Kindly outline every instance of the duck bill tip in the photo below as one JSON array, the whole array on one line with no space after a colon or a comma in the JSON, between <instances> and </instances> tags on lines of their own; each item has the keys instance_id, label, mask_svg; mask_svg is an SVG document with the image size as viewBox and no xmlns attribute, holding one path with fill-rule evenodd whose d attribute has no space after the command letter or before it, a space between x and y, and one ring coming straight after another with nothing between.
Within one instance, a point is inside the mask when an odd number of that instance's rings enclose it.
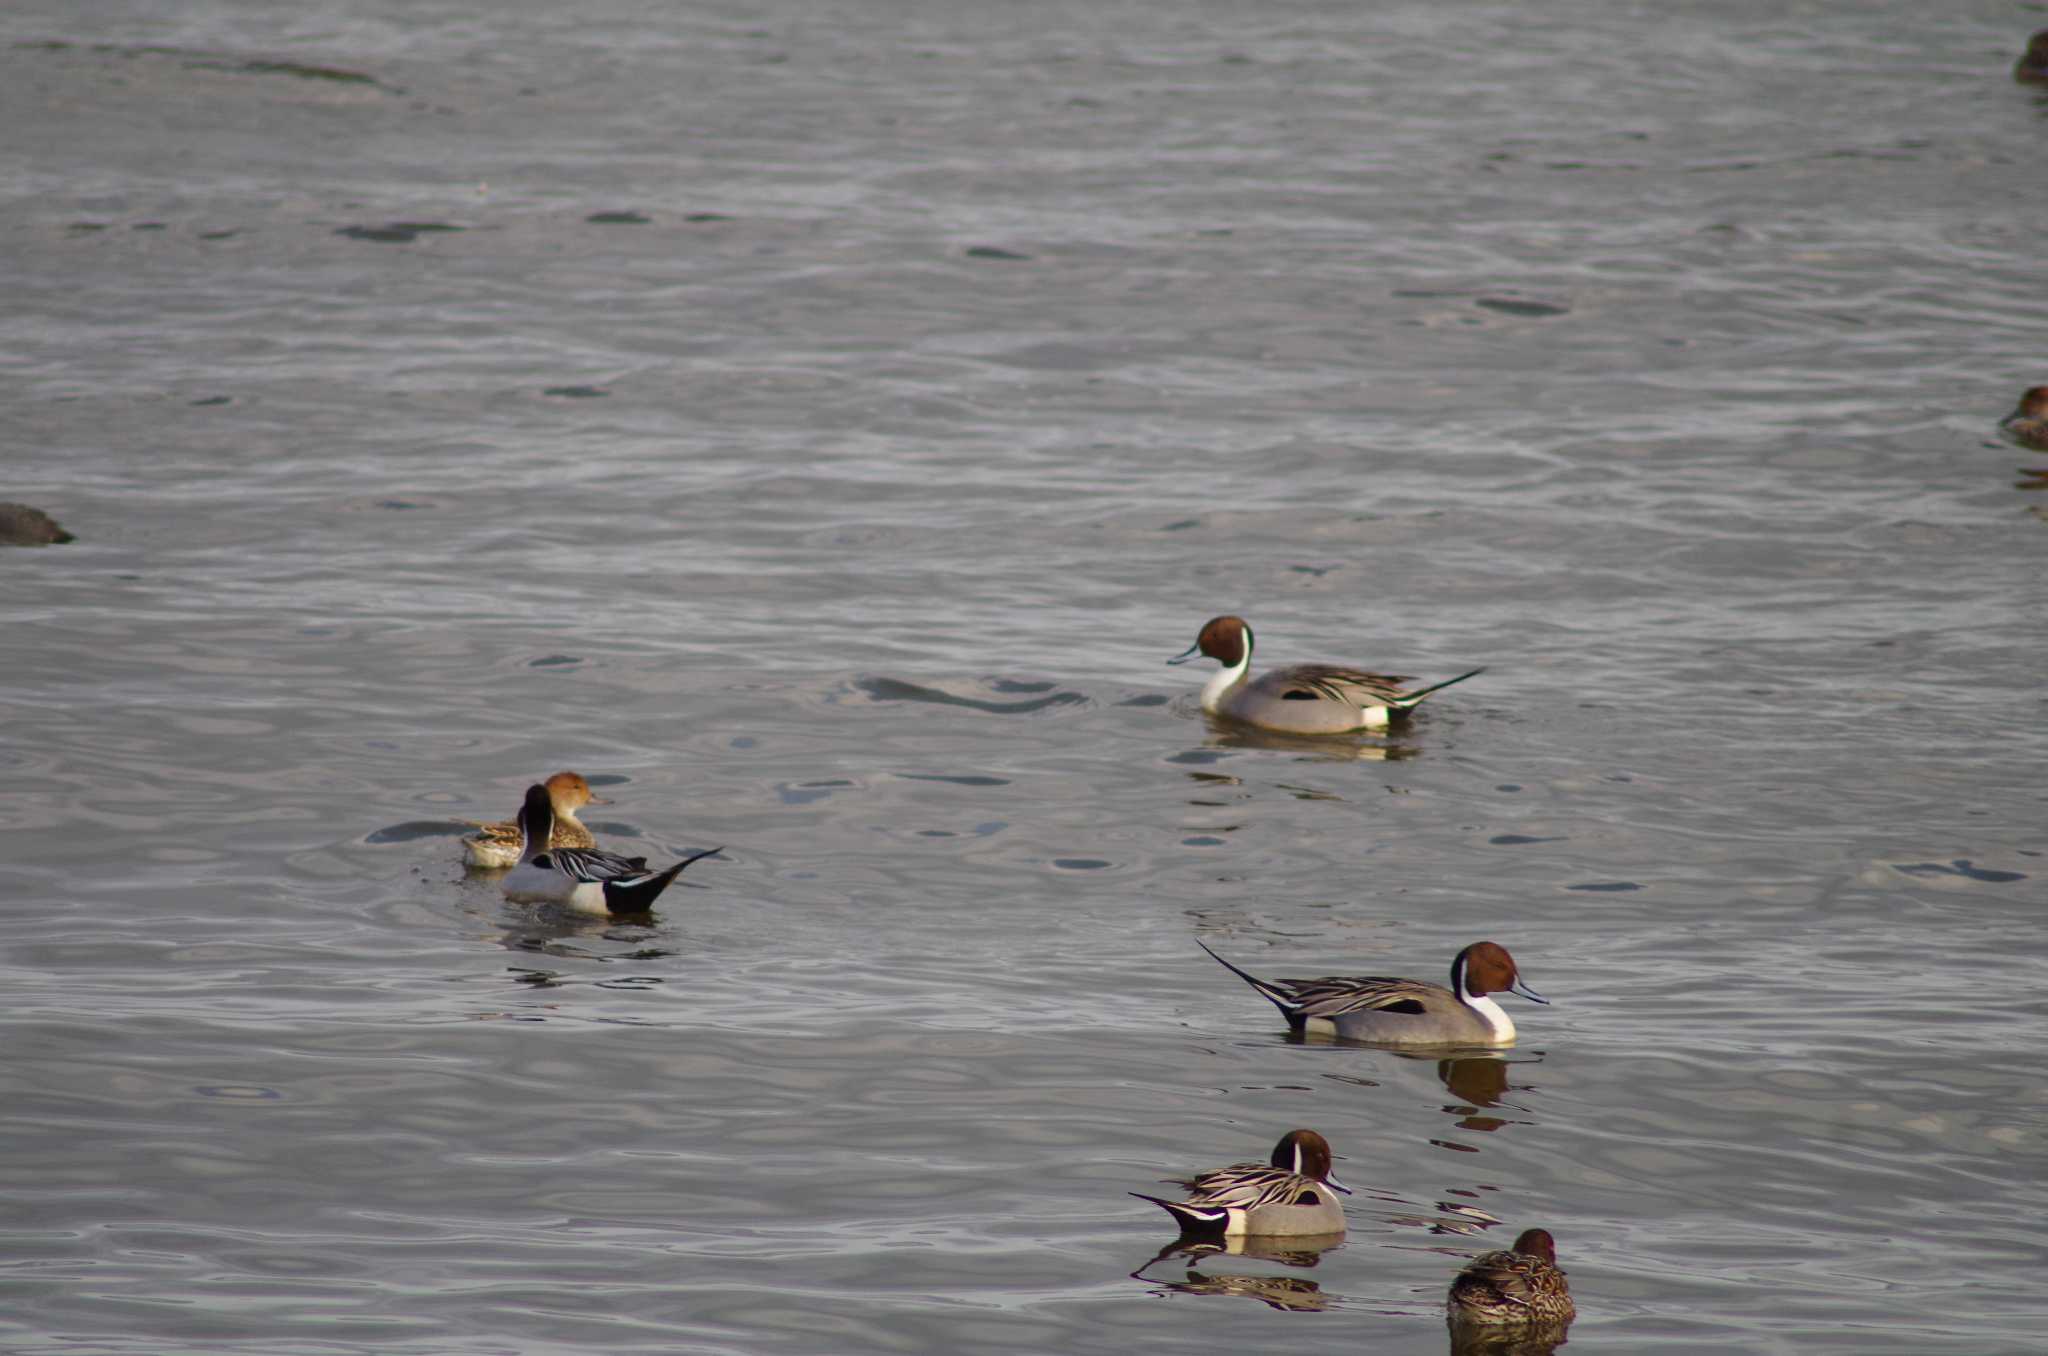
<instances>
[{"instance_id":1,"label":"duck bill tip","mask_svg":"<svg viewBox=\"0 0 2048 1356\"><path fill-rule=\"evenodd\" d=\"M1549 1005L1549 1000L1518 980L1512 986L1511 991L1526 999L1542 1005Z\"/></svg>"}]
</instances>

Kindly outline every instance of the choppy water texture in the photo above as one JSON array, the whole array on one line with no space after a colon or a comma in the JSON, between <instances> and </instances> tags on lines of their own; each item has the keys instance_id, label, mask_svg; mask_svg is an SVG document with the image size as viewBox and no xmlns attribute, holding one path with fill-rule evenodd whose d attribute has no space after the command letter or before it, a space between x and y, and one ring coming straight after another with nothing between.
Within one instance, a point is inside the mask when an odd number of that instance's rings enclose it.
<instances>
[{"instance_id":1,"label":"choppy water texture","mask_svg":"<svg viewBox=\"0 0 2048 1356\"><path fill-rule=\"evenodd\" d=\"M0 553L6 1153L0 1344L24 1353L1443 1351L1442 1296L1461 1259L1546 1226L1579 1295L1571 1351L1988 1353L2039 1349L2042 1316L2046 524L1994 422L2043 370L2044 100L2008 77L2038 7L1989 3L1121 4L27 3L0 11L0 374L7 418L0 496L49 509L79 541ZM1553 1006L1508 1000L1524 1034L1508 1058L1447 1061L1288 1041L1268 1006L1194 947L1196 936L1258 973L1442 973L1461 944L1499 939ZM565 766L599 780L601 835L653 857L723 843L646 921L608 925L515 908L460 868L454 820L509 815L527 781ZM1487 664L1396 738L1288 743L1209 727L1168 657L1220 611L1252 617L1267 661L1343 659L1430 679ZM1166 1257L1166 1218L1127 1194L1168 1173L1260 1156L1292 1125L1324 1130L1356 1195L1348 1242L1312 1258Z\"/></svg>"}]
</instances>

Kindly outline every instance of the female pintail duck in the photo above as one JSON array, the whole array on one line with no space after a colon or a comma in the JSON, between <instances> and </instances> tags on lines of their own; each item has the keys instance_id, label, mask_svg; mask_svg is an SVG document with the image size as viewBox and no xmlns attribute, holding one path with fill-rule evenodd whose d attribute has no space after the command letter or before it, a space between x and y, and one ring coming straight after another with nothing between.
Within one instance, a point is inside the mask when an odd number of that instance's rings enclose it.
<instances>
[{"instance_id":1,"label":"female pintail duck","mask_svg":"<svg viewBox=\"0 0 2048 1356\"><path fill-rule=\"evenodd\" d=\"M1451 962L1451 988L1411 979L1360 976L1261 980L1227 961L1197 939L1198 945L1278 1007L1294 1032L1327 1035L1382 1044L1449 1046L1505 1046L1513 1043L1517 1034L1512 1020L1488 995L1510 991L1540 1004L1548 1001L1520 981L1515 962L1506 949L1488 940L1465 947Z\"/></svg>"},{"instance_id":2,"label":"female pintail duck","mask_svg":"<svg viewBox=\"0 0 2048 1356\"><path fill-rule=\"evenodd\" d=\"M1528 1229L1519 1236L1509 1250L1489 1252L1474 1259L1452 1282L1446 1306L1452 1322L1491 1325L1563 1324L1576 1316L1565 1273L1557 1267L1553 1237L1543 1229Z\"/></svg>"},{"instance_id":3,"label":"female pintail duck","mask_svg":"<svg viewBox=\"0 0 2048 1356\"><path fill-rule=\"evenodd\" d=\"M2048 386L2036 386L2025 390L2015 409L2001 421L2000 427L2015 443L2036 450L2048 450Z\"/></svg>"},{"instance_id":4,"label":"female pintail duck","mask_svg":"<svg viewBox=\"0 0 2048 1356\"><path fill-rule=\"evenodd\" d=\"M1428 695L1484 671L1476 669L1422 689L1404 689L1407 678L1320 664L1295 665L1270 671L1251 681L1248 676L1254 645L1252 629L1241 617L1225 615L1205 622L1191 648L1166 662L1179 665L1201 654L1219 661L1224 668L1205 683L1200 697L1203 710L1273 731L1301 734L1335 734L1382 728L1404 719Z\"/></svg>"},{"instance_id":5,"label":"female pintail duck","mask_svg":"<svg viewBox=\"0 0 2048 1356\"><path fill-rule=\"evenodd\" d=\"M549 790L537 784L529 788L518 817L524 840L519 861L501 882L504 895L513 901L551 903L588 913L603 915L645 913L679 873L692 863L722 850L717 848L695 854L659 872L648 868L645 857L629 858L596 849L549 848L553 811Z\"/></svg>"},{"instance_id":6,"label":"female pintail duck","mask_svg":"<svg viewBox=\"0 0 2048 1356\"><path fill-rule=\"evenodd\" d=\"M551 848L595 849L597 845L594 837L575 812L586 805L611 803L596 796L584 776L566 769L548 778L544 784L553 814L553 826L549 842ZM463 840L468 861L479 868L494 869L514 866L521 860L522 836L518 820L491 823L471 822L480 832Z\"/></svg>"},{"instance_id":7,"label":"female pintail duck","mask_svg":"<svg viewBox=\"0 0 2048 1356\"><path fill-rule=\"evenodd\" d=\"M1345 1231L1343 1208L1331 1193L1351 1194L1349 1189L1334 1178L1331 1149L1326 1139L1315 1130L1295 1129L1279 1139L1268 1163L1239 1163L1184 1179L1162 1179L1187 1188L1189 1194L1179 1202L1135 1192L1130 1194L1159 1205L1174 1217L1185 1236L1289 1235L1329 1235Z\"/></svg>"}]
</instances>

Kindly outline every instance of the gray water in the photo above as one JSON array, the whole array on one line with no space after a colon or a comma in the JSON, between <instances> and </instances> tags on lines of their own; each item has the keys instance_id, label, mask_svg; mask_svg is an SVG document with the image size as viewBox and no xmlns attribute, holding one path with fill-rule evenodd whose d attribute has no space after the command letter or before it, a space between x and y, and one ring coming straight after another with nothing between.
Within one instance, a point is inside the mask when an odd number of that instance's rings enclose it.
<instances>
[{"instance_id":1,"label":"gray water","mask_svg":"<svg viewBox=\"0 0 2048 1356\"><path fill-rule=\"evenodd\" d=\"M1998 3L1072 4L54 3L0 10L1 496L49 509L80 541L0 554L6 1153L0 1161L0 1344L27 1353L1442 1352L1441 1296L1461 1261L1535 1225L1555 1233L1579 1303L1572 1351L1989 1353L2040 1349L2048 1156L2042 941L2047 531L1994 424L2042 368L2043 102L2007 74L2041 7ZM1197 936L1256 972L1442 974L1467 941L1501 940L1551 1007L1507 1000L1523 1034L1506 1057L1446 1061L1289 1040L1272 1010L1195 948ZM567 766L598 780L606 844L658 856L721 844L645 920L608 924L515 905L461 866L458 820L509 816L527 782ZM1170 657L1222 611L1252 618L1265 662L1336 659L1433 679L1486 664L1395 737L1292 742L1211 727ZM1167 1174L1258 1156L1296 1124L1326 1132L1353 1187L1348 1241L1313 1258L1169 1257L1166 1217L1128 1195Z\"/></svg>"}]
</instances>

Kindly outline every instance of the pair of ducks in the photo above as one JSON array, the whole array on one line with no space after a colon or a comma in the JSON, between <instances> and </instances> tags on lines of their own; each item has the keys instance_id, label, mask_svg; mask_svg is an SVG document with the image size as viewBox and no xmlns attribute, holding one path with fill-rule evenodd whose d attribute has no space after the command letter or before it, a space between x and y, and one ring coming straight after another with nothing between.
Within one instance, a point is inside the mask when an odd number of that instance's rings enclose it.
<instances>
[{"instance_id":1,"label":"pair of ducks","mask_svg":"<svg viewBox=\"0 0 2048 1356\"><path fill-rule=\"evenodd\" d=\"M1548 1002L1521 981L1511 954L1490 940L1465 947L1452 962L1450 988L1410 979L1359 976L1264 980L1238 968L1198 941L1205 951L1274 1004L1296 1034L1317 1033L1390 1045L1425 1046L1505 1046L1515 1039L1515 1025L1490 995L1509 991L1539 1003ZM1172 1182L1187 1189L1181 1200L1131 1193L1168 1211L1187 1238L1335 1235L1345 1232L1345 1214L1334 1193L1351 1194L1334 1176L1332 1151L1326 1139L1315 1130L1297 1129L1282 1137L1268 1162L1236 1164ZM1565 1323L1575 1315L1568 1287L1548 1232L1535 1228L1520 1235L1512 1249L1485 1254L1466 1267L1451 1288L1448 1311L1454 1324L1490 1327Z\"/></svg>"},{"instance_id":2,"label":"pair of ducks","mask_svg":"<svg viewBox=\"0 0 2048 1356\"><path fill-rule=\"evenodd\" d=\"M565 770L528 789L515 821L477 824L479 833L463 841L469 862L487 869L512 868L501 883L506 898L519 902L549 903L597 915L646 913L684 868L723 849L715 848L694 854L664 869L649 869L646 857L628 857L596 848L595 838L575 813L586 805L610 803L594 795L585 777Z\"/></svg>"},{"instance_id":3,"label":"pair of ducks","mask_svg":"<svg viewBox=\"0 0 2048 1356\"><path fill-rule=\"evenodd\" d=\"M1188 1189L1188 1199L1177 1201L1131 1192L1164 1208L1180 1222L1184 1236L1206 1238L1257 1235L1268 1237L1332 1236L1345 1231L1344 1213L1332 1192L1352 1194L1334 1175L1331 1149L1326 1139L1315 1130L1294 1129L1280 1139L1267 1163L1239 1163L1184 1179L1165 1179ZM1545 1229L1528 1229L1509 1248L1480 1255L1463 1268L1451 1285L1446 1307L1452 1325L1486 1328L1560 1326L1576 1316L1565 1273L1557 1266L1554 1241Z\"/></svg>"}]
</instances>

